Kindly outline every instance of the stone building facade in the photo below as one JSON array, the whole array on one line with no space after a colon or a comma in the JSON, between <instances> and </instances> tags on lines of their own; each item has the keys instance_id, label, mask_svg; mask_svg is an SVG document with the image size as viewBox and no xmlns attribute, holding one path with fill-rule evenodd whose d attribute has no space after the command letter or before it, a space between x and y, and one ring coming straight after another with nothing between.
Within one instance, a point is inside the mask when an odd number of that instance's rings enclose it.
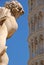
<instances>
[{"instance_id":1,"label":"stone building facade","mask_svg":"<svg viewBox=\"0 0 44 65\"><path fill-rule=\"evenodd\" d=\"M28 0L28 4L29 12L28 18L29 30L29 35L28 39L30 52L30 58L28 62L28 65L44 65L44 0Z\"/></svg>"}]
</instances>

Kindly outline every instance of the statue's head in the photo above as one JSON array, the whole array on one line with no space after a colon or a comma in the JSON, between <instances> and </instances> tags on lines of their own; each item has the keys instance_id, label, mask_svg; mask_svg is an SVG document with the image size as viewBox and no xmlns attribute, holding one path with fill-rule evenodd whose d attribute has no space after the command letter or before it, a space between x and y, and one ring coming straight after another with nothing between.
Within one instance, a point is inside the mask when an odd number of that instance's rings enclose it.
<instances>
[{"instance_id":1,"label":"statue's head","mask_svg":"<svg viewBox=\"0 0 44 65\"><path fill-rule=\"evenodd\" d=\"M17 1L10 1L12 2L7 2L5 6L6 8L10 9L12 15L16 18L17 18L23 14L24 14L24 11L22 5Z\"/></svg>"}]
</instances>

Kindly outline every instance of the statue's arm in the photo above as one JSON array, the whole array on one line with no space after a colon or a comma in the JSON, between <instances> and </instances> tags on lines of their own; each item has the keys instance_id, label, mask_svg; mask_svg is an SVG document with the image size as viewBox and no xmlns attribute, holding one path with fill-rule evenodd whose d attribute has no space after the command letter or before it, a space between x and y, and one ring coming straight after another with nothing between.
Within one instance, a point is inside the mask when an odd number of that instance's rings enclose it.
<instances>
[{"instance_id":1,"label":"statue's arm","mask_svg":"<svg viewBox=\"0 0 44 65\"><path fill-rule=\"evenodd\" d=\"M3 16L5 17L0 18L0 25L4 25L3 24L5 21L7 17L8 16Z\"/></svg>"},{"instance_id":2,"label":"statue's arm","mask_svg":"<svg viewBox=\"0 0 44 65\"><path fill-rule=\"evenodd\" d=\"M8 9L4 7L0 7L0 25L2 25L7 18L7 14L9 10Z\"/></svg>"}]
</instances>

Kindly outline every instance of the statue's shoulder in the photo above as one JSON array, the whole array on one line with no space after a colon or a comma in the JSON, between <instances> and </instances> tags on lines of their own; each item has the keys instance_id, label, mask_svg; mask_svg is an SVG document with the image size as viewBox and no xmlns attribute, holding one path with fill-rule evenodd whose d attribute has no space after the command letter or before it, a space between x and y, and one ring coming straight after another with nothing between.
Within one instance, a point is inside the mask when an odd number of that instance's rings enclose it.
<instances>
[{"instance_id":1,"label":"statue's shoulder","mask_svg":"<svg viewBox=\"0 0 44 65\"><path fill-rule=\"evenodd\" d=\"M5 7L0 7L0 11L6 10L5 9Z\"/></svg>"},{"instance_id":2,"label":"statue's shoulder","mask_svg":"<svg viewBox=\"0 0 44 65\"><path fill-rule=\"evenodd\" d=\"M5 9L4 7L0 7L0 18L3 17L3 16Z\"/></svg>"},{"instance_id":3,"label":"statue's shoulder","mask_svg":"<svg viewBox=\"0 0 44 65\"><path fill-rule=\"evenodd\" d=\"M6 17L9 11L8 9L4 7L0 7L0 18L4 17L5 15Z\"/></svg>"}]
</instances>

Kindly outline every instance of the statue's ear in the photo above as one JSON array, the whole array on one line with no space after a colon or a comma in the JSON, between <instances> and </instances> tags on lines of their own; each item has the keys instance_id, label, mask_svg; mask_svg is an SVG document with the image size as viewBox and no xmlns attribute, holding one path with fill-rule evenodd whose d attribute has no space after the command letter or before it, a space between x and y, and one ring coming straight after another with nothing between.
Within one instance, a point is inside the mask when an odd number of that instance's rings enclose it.
<instances>
[{"instance_id":1,"label":"statue's ear","mask_svg":"<svg viewBox=\"0 0 44 65\"><path fill-rule=\"evenodd\" d=\"M6 17L7 16L0 18L0 25L3 25L4 21L5 23Z\"/></svg>"}]
</instances>

